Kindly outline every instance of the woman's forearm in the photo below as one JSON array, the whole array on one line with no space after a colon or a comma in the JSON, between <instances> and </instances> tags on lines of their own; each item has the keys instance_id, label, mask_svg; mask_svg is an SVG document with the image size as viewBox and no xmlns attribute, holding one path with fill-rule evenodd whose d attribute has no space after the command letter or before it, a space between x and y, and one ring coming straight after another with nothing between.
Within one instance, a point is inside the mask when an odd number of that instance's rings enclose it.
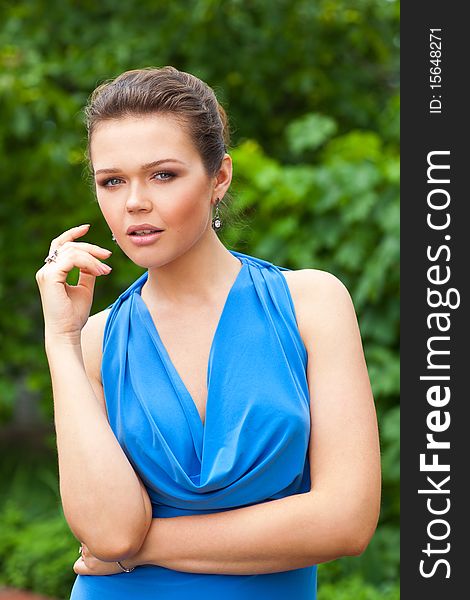
<instances>
[{"instance_id":1,"label":"woman's forearm","mask_svg":"<svg viewBox=\"0 0 470 600\"><path fill-rule=\"evenodd\" d=\"M250 506L212 514L154 519L144 543L139 553L125 562L127 566L153 564L176 570L188 572L230 574L249 574L270 573L300 568L335 559L341 556L360 554L367 545L375 527L374 523L361 523L361 518L354 520L354 515L347 508L348 499L331 500L331 495L318 492L309 492Z\"/></svg>"},{"instance_id":2,"label":"woman's forearm","mask_svg":"<svg viewBox=\"0 0 470 600\"><path fill-rule=\"evenodd\" d=\"M97 557L106 560L120 559L134 554L143 542L151 522L151 506L145 491L111 429L102 405L98 400L85 371L80 343L56 337L48 336L46 331L46 352L50 369L54 402L54 414L57 442L61 498L66 518L76 537L85 543Z\"/></svg>"}]
</instances>

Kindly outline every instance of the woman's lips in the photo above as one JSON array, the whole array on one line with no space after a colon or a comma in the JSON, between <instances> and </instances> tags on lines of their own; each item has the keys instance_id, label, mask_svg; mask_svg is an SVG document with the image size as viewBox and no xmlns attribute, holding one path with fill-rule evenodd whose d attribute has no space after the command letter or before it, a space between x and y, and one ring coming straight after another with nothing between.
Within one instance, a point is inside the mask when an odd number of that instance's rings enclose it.
<instances>
[{"instance_id":1,"label":"woman's lips","mask_svg":"<svg viewBox=\"0 0 470 600\"><path fill-rule=\"evenodd\" d=\"M156 231L151 233L138 235L139 234L128 234L128 236L133 243L137 246L143 246L151 244L155 242L162 235L163 231Z\"/></svg>"}]
</instances>

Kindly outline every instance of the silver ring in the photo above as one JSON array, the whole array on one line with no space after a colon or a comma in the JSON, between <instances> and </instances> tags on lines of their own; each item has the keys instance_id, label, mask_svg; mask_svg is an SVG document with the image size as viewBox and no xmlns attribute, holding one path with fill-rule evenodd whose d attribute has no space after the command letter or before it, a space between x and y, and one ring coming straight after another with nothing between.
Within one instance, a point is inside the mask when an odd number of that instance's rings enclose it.
<instances>
[{"instance_id":1,"label":"silver ring","mask_svg":"<svg viewBox=\"0 0 470 600\"><path fill-rule=\"evenodd\" d=\"M58 255L58 250L56 249L43 261L46 263L56 262L56 259Z\"/></svg>"}]
</instances>

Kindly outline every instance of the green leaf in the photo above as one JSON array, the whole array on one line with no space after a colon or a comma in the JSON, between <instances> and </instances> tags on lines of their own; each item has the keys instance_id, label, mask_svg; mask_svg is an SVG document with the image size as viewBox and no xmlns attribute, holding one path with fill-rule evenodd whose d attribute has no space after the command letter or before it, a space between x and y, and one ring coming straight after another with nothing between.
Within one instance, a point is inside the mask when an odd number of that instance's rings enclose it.
<instances>
[{"instance_id":1,"label":"green leaf","mask_svg":"<svg viewBox=\"0 0 470 600\"><path fill-rule=\"evenodd\" d=\"M316 113L309 113L293 121L287 126L286 131L288 147L294 155L300 155L307 150L315 150L329 139L337 130L337 123L330 117Z\"/></svg>"}]
</instances>

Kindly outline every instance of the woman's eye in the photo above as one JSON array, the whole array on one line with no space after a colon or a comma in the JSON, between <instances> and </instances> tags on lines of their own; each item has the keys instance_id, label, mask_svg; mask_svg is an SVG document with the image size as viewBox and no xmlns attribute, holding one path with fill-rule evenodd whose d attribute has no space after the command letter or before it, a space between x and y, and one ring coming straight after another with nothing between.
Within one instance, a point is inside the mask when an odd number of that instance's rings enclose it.
<instances>
[{"instance_id":1,"label":"woman's eye","mask_svg":"<svg viewBox=\"0 0 470 600\"><path fill-rule=\"evenodd\" d=\"M173 178L175 174L171 172L158 172L153 175L153 178L159 181L168 181ZM105 180L100 184L103 187L115 187L123 181L123 180L117 177L113 177Z\"/></svg>"},{"instance_id":2,"label":"woman's eye","mask_svg":"<svg viewBox=\"0 0 470 600\"><path fill-rule=\"evenodd\" d=\"M159 173L155 173L154 177L159 180L161 181L165 181L170 179L173 178L174 174L170 172L157 172Z\"/></svg>"},{"instance_id":3,"label":"woman's eye","mask_svg":"<svg viewBox=\"0 0 470 600\"><path fill-rule=\"evenodd\" d=\"M114 187L114 184L111 184L111 182L118 182L122 181L118 178L110 178L106 180L102 183L103 188L104 187Z\"/></svg>"}]
</instances>

